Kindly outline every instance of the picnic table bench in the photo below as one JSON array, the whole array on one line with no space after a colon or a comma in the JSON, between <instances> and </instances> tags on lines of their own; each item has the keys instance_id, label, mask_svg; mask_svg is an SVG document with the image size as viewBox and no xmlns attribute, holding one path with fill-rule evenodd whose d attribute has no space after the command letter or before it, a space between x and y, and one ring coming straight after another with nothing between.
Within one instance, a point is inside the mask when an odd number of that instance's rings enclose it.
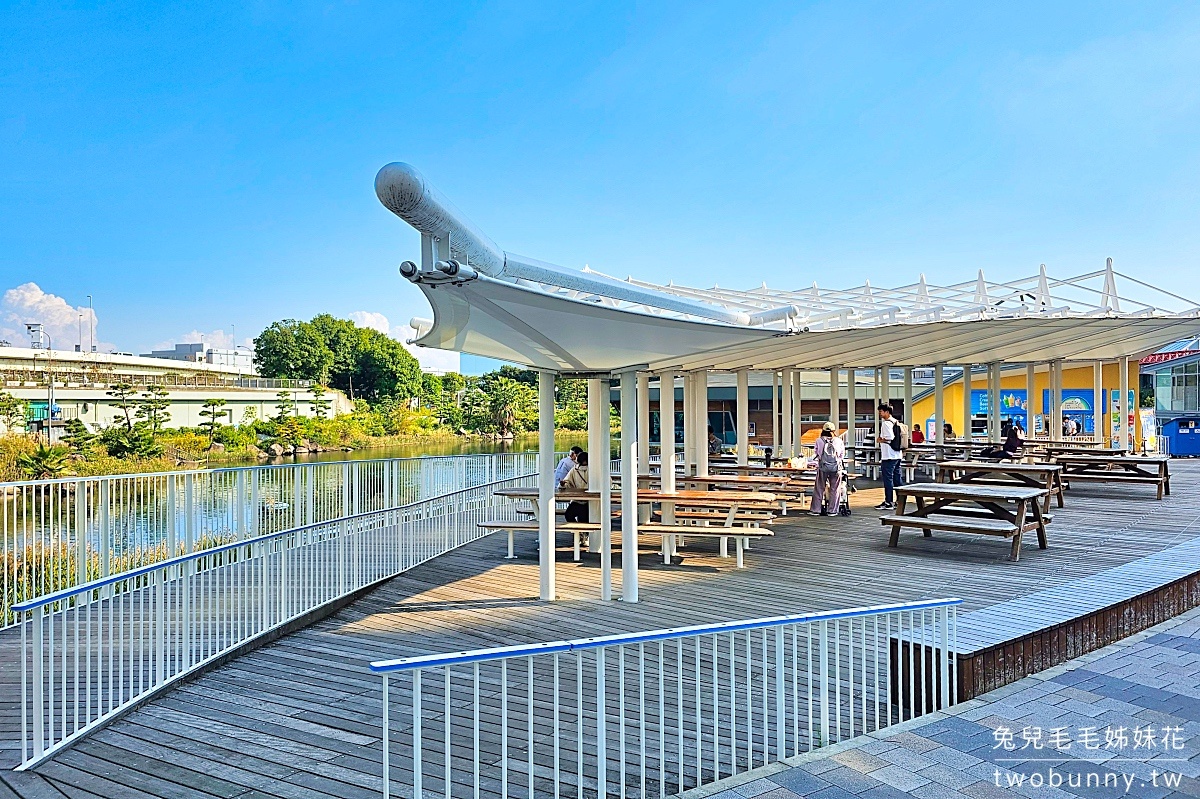
<instances>
[{"instance_id":1,"label":"picnic table bench","mask_svg":"<svg viewBox=\"0 0 1200 799\"><path fill-rule=\"evenodd\" d=\"M1036 531L1040 549L1047 548L1046 518L1042 512L1042 499L1048 493L1046 489L1019 485L994 485L923 483L896 487L898 503L895 513L881 517L881 524L892 527L888 547L897 548L901 527L922 529L925 537L931 537L934 530L996 536L1012 539L1010 560L1019 561L1022 534L1028 531ZM911 513L907 512L910 496L916 504Z\"/></svg>"},{"instance_id":2,"label":"picnic table bench","mask_svg":"<svg viewBox=\"0 0 1200 799\"><path fill-rule=\"evenodd\" d=\"M1062 466L1058 464L1036 463L968 461L941 461L937 467L937 480L942 483L1003 485L1011 483L1046 489L1043 513L1049 513L1051 499L1056 497L1059 509L1064 506L1064 494L1062 476Z\"/></svg>"},{"instance_id":3,"label":"picnic table bench","mask_svg":"<svg viewBox=\"0 0 1200 799\"><path fill-rule=\"evenodd\" d=\"M1120 455L1059 455L1054 459L1062 468L1062 478L1069 485L1072 480L1117 483L1134 483L1155 485L1157 489L1157 499L1161 500L1164 495L1170 496L1170 481L1167 456L1138 456L1124 454Z\"/></svg>"}]
</instances>

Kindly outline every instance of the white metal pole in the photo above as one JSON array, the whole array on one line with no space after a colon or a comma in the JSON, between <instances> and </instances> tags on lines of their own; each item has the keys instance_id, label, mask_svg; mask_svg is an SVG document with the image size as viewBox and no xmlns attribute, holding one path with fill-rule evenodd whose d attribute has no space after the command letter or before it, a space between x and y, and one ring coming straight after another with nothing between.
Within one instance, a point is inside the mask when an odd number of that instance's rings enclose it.
<instances>
[{"instance_id":1,"label":"white metal pole","mask_svg":"<svg viewBox=\"0 0 1200 799\"><path fill-rule=\"evenodd\" d=\"M779 373L773 369L772 372L772 388L771 401L772 423L772 448L775 456L780 456L780 445L781 441L780 432L781 425L780 416L779 377Z\"/></svg>"},{"instance_id":2,"label":"white metal pole","mask_svg":"<svg viewBox=\"0 0 1200 799\"><path fill-rule=\"evenodd\" d=\"M590 378L587 382L587 397L589 468L588 488L592 491L601 491L603 482L608 482L610 457L606 443L608 416L608 399L602 395L602 381L598 378ZM603 517L602 501L589 502L589 517L592 522L599 522ZM595 553L600 551L600 536L588 535L588 552Z\"/></svg>"},{"instance_id":3,"label":"white metal pole","mask_svg":"<svg viewBox=\"0 0 1200 799\"><path fill-rule=\"evenodd\" d=\"M696 400L698 408L697 419L697 476L708 476L708 449L709 445L708 430L708 370L702 370L696 376Z\"/></svg>"},{"instance_id":4,"label":"white metal pole","mask_svg":"<svg viewBox=\"0 0 1200 799\"><path fill-rule=\"evenodd\" d=\"M971 417L972 401L972 364L965 364L963 367L962 390L963 388L962 405L964 425L961 434L969 444L972 433Z\"/></svg>"},{"instance_id":5,"label":"white metal pole","mask_svg":"<svg viewBox=\"0 0 1200 799\"><path fill-rule=\"evenodd\" d=\"M989 421L989 437L994 441L1000 439L1001 419L1000 396L1000 364L994 362L988 365L989 384L988 393Z\"/></svg>"},{"instance_id":6,"label":"white metal pole","mask_svg":"<svg viewBox=\"0 0 1200 799\"><path fill-rule=\"evenodd\" d=\"M891 383L890 378L891 366L883 366L880 372L880 389L882 401L890 405L892 401L891 394Z\"/></svg>"},{"instance_id":7,"label":"white metal pole","mask_svg":"<svg viewBox=\"0 0 1200 799\"><path fill-rule=\"evenodd\" d=\"M934 439L937 444L942 446L945 442L944 426L945 422L944 370L944 364L939 363L934 365L934 412L935 424ZM938 456L942 455L939 450Z\"/></svg>"},{"instance_id":8,"label":"white metal pole","mask_svg":"<svg viewBox=\"0 0 1200 799\"><path fill-rule=\"evenodd\" d=\"M802 448L801 444L803 431L802 396L802 383L803 371L798 368L792 372L793 396L793 423L792 430L793 456L802 457Z\"/></svg>"},{"instance_id":9,"label":"white metal pole","mask_svg":"<svg viewBox=\"0 0 1200 799\"><path fill-rule=\"evenodd\" d=\"M736 372L737 383L736 394L736 410L737 464L742 465L748 464L749 444L749 372L745 368Z\"/></svg>"},{"instance_id":10,"label":"white metal pole","mask_svg":"<svg viewBox=\"0 0 1200 799\"><path fill-rule=\"evenodd\" d=\"M555 469L554 434L554 373L542 370L539 374L539 475L538 481L540 514L539 521L539 594L541 599L547 601L554 600L556 596L555 575L555 499L554 473Z\"/></svg>"},{"instance_id":11,"label":"white metal pole","mask_svg":"<svg viewBox=\"0 0 1200 799\"><path fill-rule=\"evenodd\" d=\"M622 537L621 541L622 567L622 599L627 602L638 602L638 562L637 465L637 421L636 372L630 371L621 374L621 439L622 473L621 493L622 497Z\"/></svg>"},{"instance_id":12,"label":"white metal pole","mask_svg":"<svg viewBox=\"0 0 1200 799\"><path fill-rule=\"evenodd\" d=\"M601 442L600 457L590 456L595 466L590 467L589 475L594 475L598 473L601 477L599 489L601 493L599 516L597 520L601 524L600 535L600 549L602 588L602 600L612 600L612 506L610 466L611 456L611 387L609 379L600 379L599 383L600 387L602 414L600 442Z\"/></svg>"},{"instance_id":13,"label":"white metal pole","mask_svg":"<svg viewBox=\"0 0 1200 799\"><path fill-rule=\"evenodd\" d=\"M834 423L835 431L841 428L840 399L841 366L834 366L830 371L830 401L829 420Z\"/></svg>"},{"instance_id":14,"label":"white metal pole","mask_svg":"<svg viewBox=\"0 0 1200 799\"><path fill-rule=\"evenodd\" d=\"M1051 363L1051 398L1050 423L1053 440L1062 440L1062 360L1056 360Z\"/></svg>"},{"instance_id":15,"label":"white metal pole","mask_svg":"<svg viewBox=\"0 0 1200 799\"><path fill-rule=\"evenodd\" d=\"M637 376L638 405L637 409L638 433L638 461L640 474L649 474L650 470L650 401L649 380L650 376L648 372L639 372Z\"/></svg>"},{"instance_id":16,"label":"white metal pole","mask_svg":"<svg viewBox=\"0 0 1200 799\"><path fill-rule=\"evenodd\" d=\"M780 455L784 458L792 458L792 402L793 386L791 374L791 369L786 368L782 369L782 404L780 439Z\"/></svg>"},{"instance_id":17,"label":"white metal pole","mask_svg":"<svg viewBox=\"0 0 1200 799\"><path fill-rule=\"evenodd\" d=\"M1038 405L1035 401L1036 377L1036 364L1027 362L1025 379L1026 387L1026 434L1031 438L1034 433L1034 417L1035 409Z\"/></svg>"},{"instance_id":18,"label":"white metal pole","mask_svg":"<svg viewBox=\"0 0 1200 799\"><path fill-rule=\"evenodd\" d=\"M1117 407L1120 411L1119 424L1119 435L1118 446L1127 451L1131 449L1129 417L1136 405L1129 403L1129 364L1130 360L1128 356L1124 356L1119 359L1119 381L1120 401Z\"/></svg>"},{"instance_id":19,"label":"white metal pole","mask_svg":"<svg viewBox=\"0 0 1200 799\"><path fill-rule=\"evenodd\" d=\"M1100 441L1104 440L1103 414L1102 410L1103 406L1104 387L1103 378L1103 362L1097 359L1093 364L1093 440Z\"/></svg>"},{"instance_id":20,"label":"white metal pole","mask_svg":"<svg viewBox=\"0 0 1200 799\"><path fill-rule=\"evenodd\" d=\"M903 368L903 390L904 418L911 431L916 423L915 417L913 411L913 370L911 366L907 366Z\"/></svg>"},{"instance_id":21,"label":"white metal pole","mask_svg":"<svg viewBox=\"0 0 1200 799\"><path fill-rule=\"evenodd\" d=\"M660 374L660 440L661 466L660 470L661 488L664 492L675 492L675 446L676 430L674 377L673 373L665 372Z\"/></svg>"},{"instance_id":22,"label":"white metal pole","mask_svg":"<svg viewBox=\"0 0 1200 799\"><path fill-rule=\"evenodd\" d=\"M694 421L695 417L694 404L693 378L690 373L684 373L681 378L682 394L683 473L688 476L693 474L692 466L695 461L694 456Z\"/></svg>"}]
</instances>

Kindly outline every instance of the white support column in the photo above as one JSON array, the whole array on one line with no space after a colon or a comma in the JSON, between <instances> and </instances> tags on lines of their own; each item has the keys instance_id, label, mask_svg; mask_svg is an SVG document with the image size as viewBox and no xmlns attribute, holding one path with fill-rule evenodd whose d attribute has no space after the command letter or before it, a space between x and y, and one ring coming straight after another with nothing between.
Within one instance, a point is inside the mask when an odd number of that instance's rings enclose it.
<instances>
[{"instance_id":1,"label":"white support column","mask_svg":"<svg viewBox=\"0 0 1200 799\"><path fill-rule=\"evenodd\" d=\"M736 418L735 422L737 442L736 448L737 464L742 465L748 465L749 441L749 372L745 368L736 372L737 383L736 394Z\"/></svg>"},{"instance_id":2,"label":"white support column","mask_svg":"<svg viewBox=\"0 0 1200 799\"><path fill-rule=\"evenodd\" d=\"M708 476L708 448L709 444L708 431L708 370L703 370L697 374L696 389L696 400L698 408L697 421L697 476Z\"/></svg>"},{"instance_id":3,"label":"white support column","mask_svg":"<svg viewBox=\"0 0 1200 799\"><path fill-rule=\"evenodd\" d=\"M793 456L802 457L802 448L801 444L803 432L802 395L802 383L803 371L798 368L792 372L793 420L791 439L793 443Z\"/></svg>"},{"instance_id":4,"label":"white support column","mask_svg":"<svg viewBox=\"0 0 1200 799\"><path fill-rule=\"evenodd\" d=\"M964 428L960 433L969 443L972 434L971 417L972 400L971 396L973 388L972 373L973 364L965 364L963 367L963 375L962 384L963 390L962 403L962 407L964 419Z\"/></svg>"},{"instance_id":5,"label":"white support column","mask_svg":"<svg viewBox=\"0 0 1200 799\"><path fill-rule=\"evenodd\" d=\"M1133 443L1130 439L1129 415L1137 405L1130 406L1129 401L1129 356L1123 356L1118 360L1119 370L1119 381L1120 401L1117 407L1120 413L1119 420L1119 427L1118 446L1126 450L1133 450Z\"/></svg>"},{"instance_id":6,"label":"white support column","mask_svg":"<svg viewBox=\"0 0 1200 799\"><path fill-rule=\"evenodd\" d=\"M784 368L781 375L782 389L780 436L780 446L778 455L785 459L792 457L792 444L791 435L793 423L792 418L792 401L793 383L790 369Z\"/></svg>"},{"instance_id":7,"label":"white support column","mask_svg":"<svg viewBox=\"0 0 1200 799\"><path fill-rule=\"evenodd\" d=\"M639 473L648 475L650 471L650 407L649 372L639 372L637 378L638 404L638 438L639 446L638 455Z\"/></svg>"},{"instance_id":8,"label":"white support column","mask_svg":"<svg viewBox=\"0 0 1200 799\"><path fill-rule=\"evenodd\" d=\"M1054 441L1062 441L1062 360L1051 361L1051 392L1050 401L1051 407L1049 411L1051 434Z\"/></svg>"},{"instance_id":9,"label":"white support column","mask_svg":"<svg viewBox=\"0 0 1200 799\"><path fill-rule=\"evenodd\" d=\"M671 371L659 374L660 386L660 415L661 489L665 492L675 492L675 439L676 433L674 375Z\"/></svg>"},{"instance_id":10,"label":"white support column","mask_svg":"<svg viewBox=\"0 0 1200 799\"><path fill-rule=\"evenodd\" d=\"M1098 441L1103 441L1105 437L1103 406L1104 394L1103 369L1103 362L1098 360L1093 362L1093 438Z\"/></svg>"},{"instance_id":11,"label":"white support column","mask_svg":"<svg viewBox=\"0 0 1200 799\"><path fill-rule=\"evenodd\" d=\"M610 458L607 442L608 430L608 397L603 394L602 381L598 378L590 378L587 382L587 395L589 470L588 488L592 491L601 491L603 482L607 482ZM597 522L604 518L602 501L593 501L588 504L590 521ZM588 551L594 554L601 551L600 535L588 535Z\"/></svg>"},{"instance_id":12,"label":"white support column","mask_svg":"<svg viewBox=\"0 0 1200 799\"><path fill-rule=\"evenodd\" d=\"M835 429L841 429L840 398L841 370L840 366L835 366L829 370L830 380L830 401L829 420L833 422Z\"/></svg>"},{"instance_id":13,"label":"white support column","mask_svg":"<svg viewBox=\"0 0 1200 799\"><path fill-rule=\"evenodd\" d=\"M944 373L944 364L939 363L934 365L934 393L935 443L941 445L945 443L945 434L944 430L945 418ZM940 451L937 456L941 457Z\"/></svg>"},{"instance_id":14,"label":"white support column","mask_svg":"<svg viewBox=\"0 0 1200 799\"><path fill-rule=\"evenodd\" d=\"M772 389L771 400L772 422L772 443L773 455L777 457L780 455L781 438L780 436L781 422L780 418L779 373L773 369L772 372Z\"/></svg>"},{"instance_id":15,"label":"white support column","mask_svg":"<svg viewBox=\"0 0 1200 799\"><path fill-rule=\"evenodd\" d=\"M694 433L693 384L692 375L686 372L681 376L682 394L682 432L683 436L682 457L682 470L684 475L691 475L694 461L693 446Z\"/></svg>"},{"instance_id":16,"label":"white support column","mask_svg":"<svg viewBox=\"0 0 1200 799\"><path fill-rule=\"evenodd\" d=\"M589 476L599 473L601 477L599 489L601 493L599 521L601 525L600 538L601 577L602 600L612 600L612 483L610 475L611 449L611 381L606 378L599 380L602 402L602 416L600 442L600 457L590 455L593 465L589 470Z\"/></svg>"},{"instance_id":17,"label":"white support column","mask_svg":"<svg viewBox=\"0 0 1200 799\"><path fill-rule=\"evenodd\" d=\"M909 366L903 367L903 388L904 420L911 432L915 424L915 418L913 412L913 369Z\"/></svg>"},{"instance_id":18,"label":"white support column","mask_svg":"<svg viewBox=\"0 0 1200 799\"><path fill-rule=\"evenodd\" d=\"M555 468L554 435L554 373L544 370L539 372L539 473L538 480L540 513L539 518L539 597L546 602L556 598L555 574L555 533L554 472Z\"/></svg>"},{"instance_id":19,"label":"white support column","mask_svg":"<svg viewBox=\"0 0 1200 799\"><path fill-rule=\"evenodd\" d=\"M622 599L627 602L638 602L638 546L637 479L638 471L636 462L638 449L637 442L637 372L629 371L621 374L621 449L622 463L621 502L622 512L621 519L622 529L621 544L622 566Z\"/></svg>"},{"instance_id":20,"label":"white support column","mask_svg":"<svg viewBox=\"0 0 1200 799\"><path fill-rule=\"evenodd\" d=\"M1026 363L1026 370L1025 380L1026 388L1026 424L1027 428L1026 432L1027 436L1032 437L1035 429L1034 425L1035 409L1040 406L1035 401L1036 375L1036 364L1032 363Z\"/></svg>"},{"instance_id":21,"label":"white support column","mask_svg":"<svg viewBox=\"0 0 1200 799\"><path fill-rule=\"evenodd\" d=\"M989 436L991 440L996 441L1000 439L1002 426L1000 400L1001 386L1001 364L994 362L988 365L989 384L988 389L989 425Z\"/></svg>"},{"instance_id":22,"label":"white support column","mask_svg":"<svg viewBox=\"0 0 1200 799\"><path fill-rule=\"evenodd\" d=\"M892 403L891 390L891 384L890 375L891 369L889 365L881 366L879 381L880 391L882 402L886 403L890 405Z\"/></svg>"}]
</instances>

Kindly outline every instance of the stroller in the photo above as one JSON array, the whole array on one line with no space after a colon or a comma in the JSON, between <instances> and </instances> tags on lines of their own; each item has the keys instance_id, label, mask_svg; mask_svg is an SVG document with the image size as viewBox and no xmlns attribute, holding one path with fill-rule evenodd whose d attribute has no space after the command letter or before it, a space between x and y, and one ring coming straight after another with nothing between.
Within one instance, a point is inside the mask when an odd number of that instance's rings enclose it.
<instances>
[{"instance_id":1,"label":"stroller","mask_svg":"<svg viewBox=\"0 0 1200 799\"><path fill-rule=\"evenodd\" d=\"M852 489L845 470L843 469L841 475L838 494L836 498L837 515L845 517L850 517L852 512L849 504L848 497Z\"/></svg>"}]
</instances>

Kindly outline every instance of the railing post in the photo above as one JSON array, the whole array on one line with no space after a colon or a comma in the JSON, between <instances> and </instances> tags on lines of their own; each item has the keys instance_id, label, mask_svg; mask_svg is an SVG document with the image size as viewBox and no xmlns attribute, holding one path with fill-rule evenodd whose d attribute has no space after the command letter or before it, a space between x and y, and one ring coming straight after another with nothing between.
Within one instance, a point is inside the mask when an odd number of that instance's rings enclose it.
<instances>
[{"instance_id":1,"label":"railing post","mask_svg":"<svg viewBox=\"0 0 1200 799\"><path fill-rule=\"evenodd\" d=\"M299 527L303 525L303 518L302 491L306 467L297 464L293 469L292 473L293 479L293 497L292 501L293 509L293 527Z\"/></svg>"},{"instance_id":2,"label":"railing post","mask_svg":"<svg viewBox=\"0 0 1200 799\"><path fill-rule=\"evenodd\" d=\"M245 526L246 497L245 470L239 469L236 473L235 512L235 536L237 540L242 540L245 536L246 531Z\"/></svg>"},{"instance_id":3,"label":"railing post","mask_svg":"<svg viewBox=\"0 0 1200 799\"><path fill-rule=\"evenodd\" d=\"M597 791L597 797L607 796L607 751L606 732L607 718L605 676L605 649L601 647L596 649L595 677L596 691L596 716L597 778L598 782ZM679 718L679 723L683 725L683 720ZM583 775L578 775L581 781Z\"/></svg>"},{"instance_id":4,"label":"railing post","mask_svg":"<svg viewBox=\"0 0 1200 799\"><path fill-rule=\"evenodd\" d=\"M175 557L178 553L177 511L176 502L177 487L176 483L177 479L175 475L167 475L166 480L167 543L168 547L168 557Z\"/></svg>"},{"instance_id":5,"label":"railing post","mask_svg":"<svg viewBox=\"0 0 1200 799\"><path fill-rule=\"evenodd\" d=\"M100 483L99 520L99 543L101 559L100 569L102 578L110 575L111 557L110 501L111 483L111 478L101 478Z\"/></svg>"},{"instance_id":6,"label":"railing post","mask_svg":"<svg viewBox=\"0 0 1200 799\"><path fill-rule=\"evenodd\" d=\"M250 474L250 536L253 537L259 535L261 531L260 475L262 469L256 468Z\"/></svg>"},{"instance_id":7,"label":"railing post","mask_svg":"<svg viewBox=\"0 0 1200 799\"><path fill-rule=\"evenodd\" d=\"M819 630L819 675L818 682L820 694L820 706L821 726L819 746L826 746L829 742L829 717L828 694L828 621L821 620Z\"/></svg>"},{"instance_id":8,"label":"railing post","mask_svg":"<svg viewBox=\"0 0 1200 799\"><path fill-rule=\"evenodd\" d=\"M155 622L154 626L156 658L155 685L162 685L166 678L166 640L167 636L166 599L167 569L163 568L152 573L152 581L149 585L155 590L154 604L155 610Z\"/></svg>"},{"instance_id":9,"label":"railing post","mask_svg":"<svg viewBox=\"0 0 1200 799\"><path fill-rule=\"evenodd\" d=\"M352 469L353 473L353 496L352 513L356 515L362 512L363 504L363 486L362 473L363 461L355 461Z\"/></svg>"},{"instance_id":10,"label":"railing post","mask_svg":"<svg viewBox=\"0 0 1200 799\"><path fill-rule=\"evenodd\" d=\"M195 498L194 475L187 472L184 476L184 553L190 553L194 550L195 538Z\"/></svg>"},{"instance_id":11,"label":"railing post","mask_svg":"<svg viewBox=\"0 0 1200 799\"><path fill-rule=\"evenodd\" d=\"M80 584L87 582L87 513L88 509L87 500L88 480L78 480L75 484L75 536L76 582Z\"/></svg>"},{"instance_id":12,"label":"railing post","mask_svg":"<svg viewBox=\"0 0 1200 799\"><path fill-rule=\"evenodd\" d=\"M351 482L350 471L351 467L349 463L344 463L341 468L342 476L342 500L341 517L346 517L350 515L351 501L350 495L351 487Z\"/></svg>"},{"instance_id":13,"label":"railing post","mask_svg":"<svg viewBox=\"0 0 1200 799\"><path fill-rule=\"evenodd\" d=\"M950 692L950 669L949 664L953 654L951 650L948 625L948 618L951 608L945 607L938 610L940 625L940 639L939 678L941 686L940 695L940 709L946 710L951 705Z\"/></svg>"},{"instance_id":14,"label":"railing post","mask_svg":"<svg viewBox=\"0 0 1200 799\"><path fill-rule=\"evenodd\" d=\"M385 672L382 676L382 770L383 795L384 799L390 799L390 733L389 710L389 675Z\"/></svg>"},{"instance_id":15,"label":"railing post","mask_svg":"<svg viewBox=\"0 0 1200 799\"><path fill-rule=\"evenodd\" d=\"M44 705L44 654L43 629L44 607L40 606L31 611L32 643L32 680L33 750L34 758L39 757L45 750Z\"/></svg>"},{"instance_id":16,"label":"railing post","mask_svg":"<svg viewBox=\"0 0 1200 799\"><path fill-rule=\"evenodd\" d=\"M776 750L778 759L786 758L786 704L785 681L785 657L784 626L776 626L775 631L775 704L776 726Z\"/></svg>"},{"instance_id":17,"label":"railing post","mask_svg":"<svg viewBox=\"0 0 1200 799\"><path fill-rule=\"evenodd\" d=\"M413 711L413 775L414 781L413 790L414 797L423 797L422 715L421 702L421 668L413 671L412 705ZM502 696L507 697L507 685L501 685ZM508 718L502 717L501 723L506 727ZM503 766L507 767L507 758L503 758Z\"/></svg>"}]
</instances>

